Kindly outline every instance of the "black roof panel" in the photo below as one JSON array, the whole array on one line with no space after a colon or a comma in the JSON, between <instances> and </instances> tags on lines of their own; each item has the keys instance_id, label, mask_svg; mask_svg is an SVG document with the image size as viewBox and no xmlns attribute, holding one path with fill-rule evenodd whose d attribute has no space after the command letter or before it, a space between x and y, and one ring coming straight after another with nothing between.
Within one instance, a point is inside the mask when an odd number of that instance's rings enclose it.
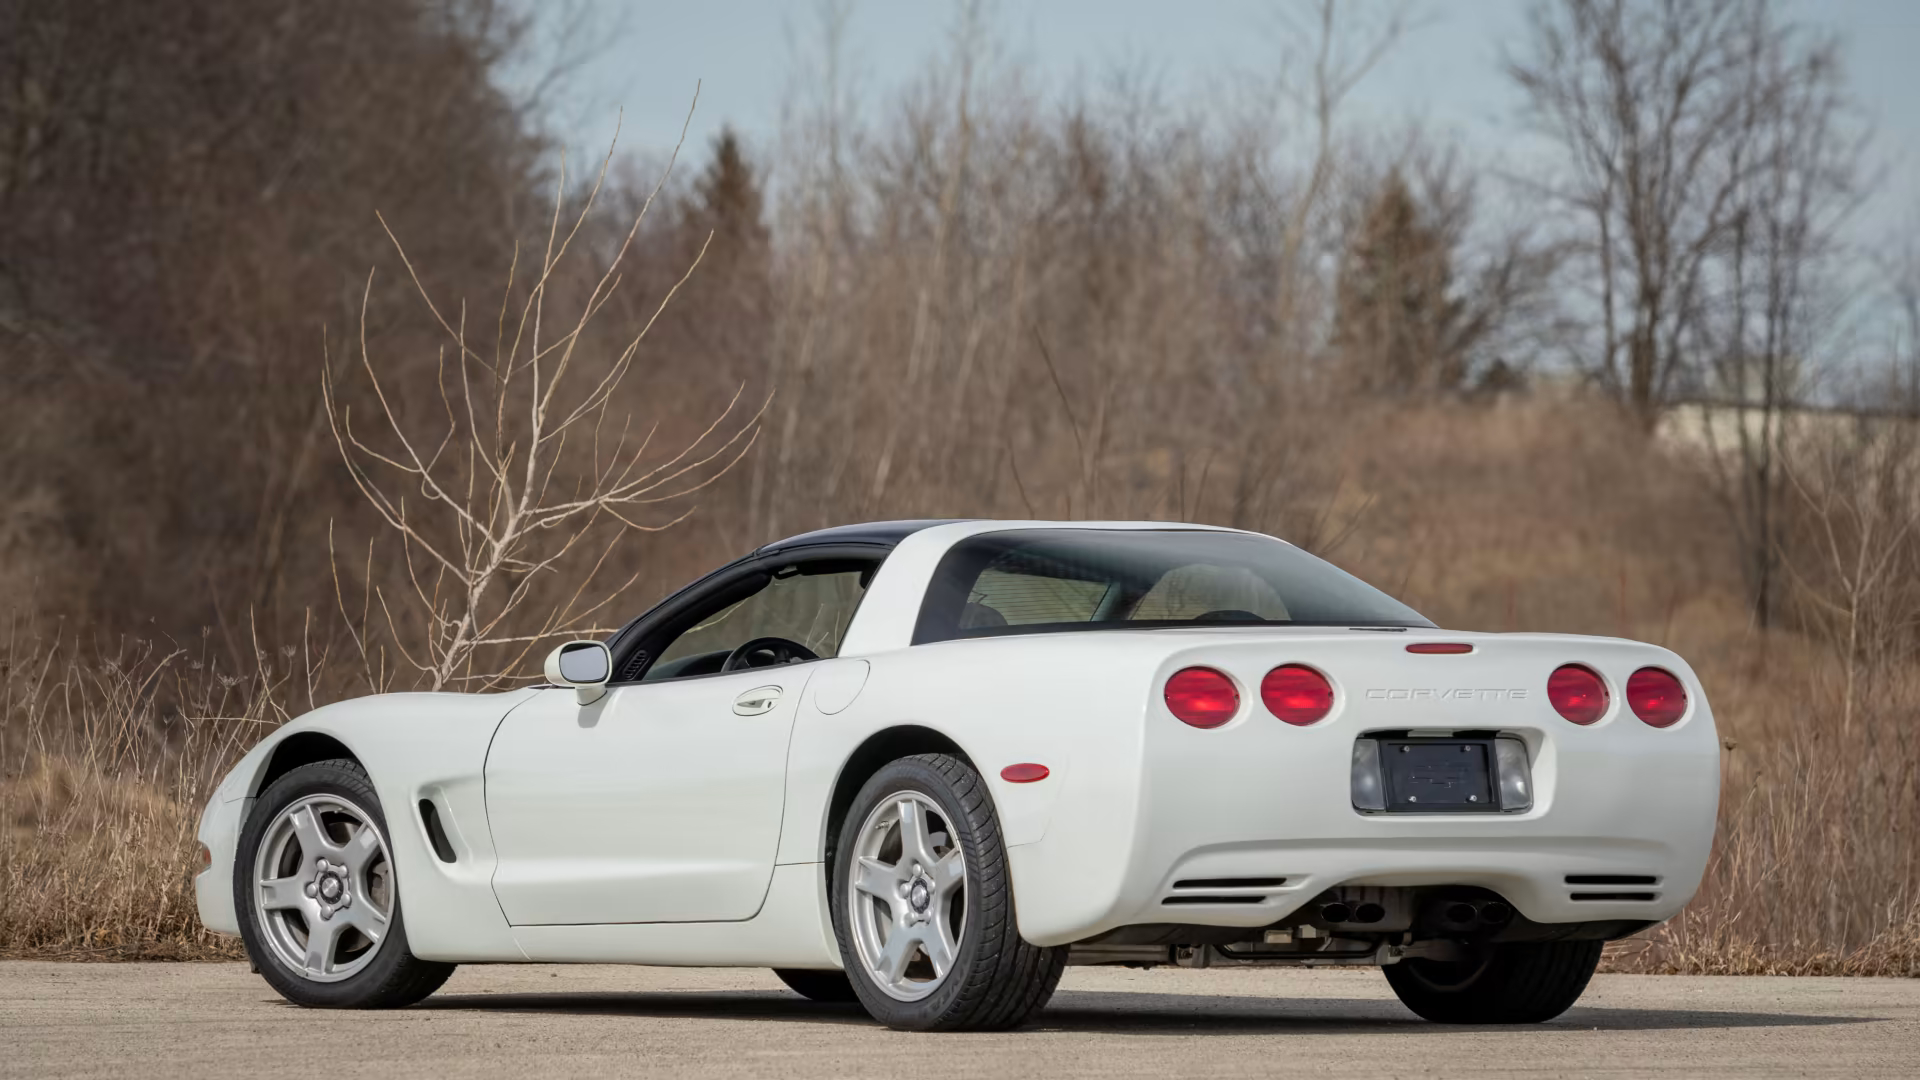
<instances>
[{"instance_id":1,"label":"black roof panel","mask_svg":"<svg viewBox=\"0 0 1920 1080\"><path fill-rule=\"evenodd\" d=\"M910 535L926 528L969 519L915 519L864 523L839 526L801 534L768 544L757 551L756 555L769 555L802 547L826 544L873 544L891 548Z\"/></svg>"}]
</instances>

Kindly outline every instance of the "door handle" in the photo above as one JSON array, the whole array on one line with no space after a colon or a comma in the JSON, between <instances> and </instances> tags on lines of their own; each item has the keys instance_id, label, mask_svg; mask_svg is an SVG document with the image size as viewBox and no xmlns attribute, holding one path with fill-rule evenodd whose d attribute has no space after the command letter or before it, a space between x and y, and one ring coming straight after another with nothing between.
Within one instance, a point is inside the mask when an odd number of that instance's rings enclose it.
<instances>
[{"instance_id":1,"label":"door handle","mask_svg":"<svg viewBox=\"0 0 1920 1080\"><path fill-rule=\"evenodd\" d=\"M769 685L748 690L739 695L733 703L733 711L736 715L745 716L761 715L772 711L777 705L783 692L782 686Z\"/></svg>"}]
</instances>

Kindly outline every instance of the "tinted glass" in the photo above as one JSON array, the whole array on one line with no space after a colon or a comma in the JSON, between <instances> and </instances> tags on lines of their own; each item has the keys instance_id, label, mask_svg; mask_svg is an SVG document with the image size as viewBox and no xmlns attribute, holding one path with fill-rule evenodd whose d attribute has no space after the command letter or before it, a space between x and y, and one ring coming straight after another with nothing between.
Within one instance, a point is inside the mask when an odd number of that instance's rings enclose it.
<instances>
[{"instance_id":1,"label":"tinted glass","mask_svg":"<svg viewBox=\"0 0 1920 1080\"><path fill-rule=\"evenodd\" d=\"M775 577L761 590L704 618L670 642L641 680L646 681L717 672L729 652L750 640L769 636L795 641L822 658L833 657L857 607L871 566Z\"/></svg>"},{"instance_id":2,"label":"tinted glass","mask_svg":"<svg viewBox=\"0 0 1920 1080\"><path fill-rule=\"evenodd\" d=\"M943 558L929 587L916 629L915 643L997 634L1226 624L1285 625L1430 626L1417 612L1328 563L1281 541L1253 534L1191 530L1116 530L1050 529L982 534L957 543Z\"/></svg>"}]
</instances>

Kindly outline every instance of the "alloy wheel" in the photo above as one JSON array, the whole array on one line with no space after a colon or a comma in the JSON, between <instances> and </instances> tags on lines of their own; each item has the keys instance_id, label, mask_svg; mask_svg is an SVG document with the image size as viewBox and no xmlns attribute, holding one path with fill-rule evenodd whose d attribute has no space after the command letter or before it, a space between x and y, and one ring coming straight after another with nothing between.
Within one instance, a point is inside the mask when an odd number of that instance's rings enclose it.
<instances>
[{"instance_id":1,"label":"alloy wheel","mask_svg":"<svg viewBox=\"0 0 1920 1080\"><path fill-rule=\"evenodd\" d=\"M859 959L878 988L899 1001L918 1001L938 990L954 966L966 927L967 874L964 854L957 835L938 804L921 792L905 789L882 798L860 829L851 865L848 896L851 936Z\"/></svg>"},{"instance_id":2,"label":"alloy wheel","mask_svg":"<svg viewBox=\"0 0 1920 1080\"><path fill-rule=\"evenodd\" d=\"M342 796L323 794L300 798L282 809L266 829L254 865L253 896L258 925L274 957L290 971L311 982L340 982L363 970L378 953L390 930L395 897L392 860L385 840L367 812Z\"/></svg>"}]
</instances>

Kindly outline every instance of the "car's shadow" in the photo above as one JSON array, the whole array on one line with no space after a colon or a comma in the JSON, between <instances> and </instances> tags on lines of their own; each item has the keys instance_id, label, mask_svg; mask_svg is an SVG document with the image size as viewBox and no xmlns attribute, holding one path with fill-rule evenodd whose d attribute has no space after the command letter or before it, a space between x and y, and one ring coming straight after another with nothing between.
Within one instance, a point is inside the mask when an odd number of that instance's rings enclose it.
<instances>
[{"instance_id":1,"label":"car's shadow","mask_svg":"<svg viewBox=\"0 0 1920 1080\"><path fill-rule=\"evenodd\" d=\"M1375 998L1279 998L1175 995L1124 991L1063 991L1025 1030L1098 1033L1239 1034L1402 1032L1439 1033L1485 1031L1533 1032L1572 1029L1631 1030L1719 1029L1820 1026L1874 1022L1875 1017L1577 1006L1555 1020L1541 1025L1471 1026L1436 1025L1420 1020L1394 1001ZM531 1013L872 1025L860 1006L809 1002L782 991L686 992L645 993L455 994L436 996L414 1008L430 1010Z\"/></svg>"}]
</instances>

